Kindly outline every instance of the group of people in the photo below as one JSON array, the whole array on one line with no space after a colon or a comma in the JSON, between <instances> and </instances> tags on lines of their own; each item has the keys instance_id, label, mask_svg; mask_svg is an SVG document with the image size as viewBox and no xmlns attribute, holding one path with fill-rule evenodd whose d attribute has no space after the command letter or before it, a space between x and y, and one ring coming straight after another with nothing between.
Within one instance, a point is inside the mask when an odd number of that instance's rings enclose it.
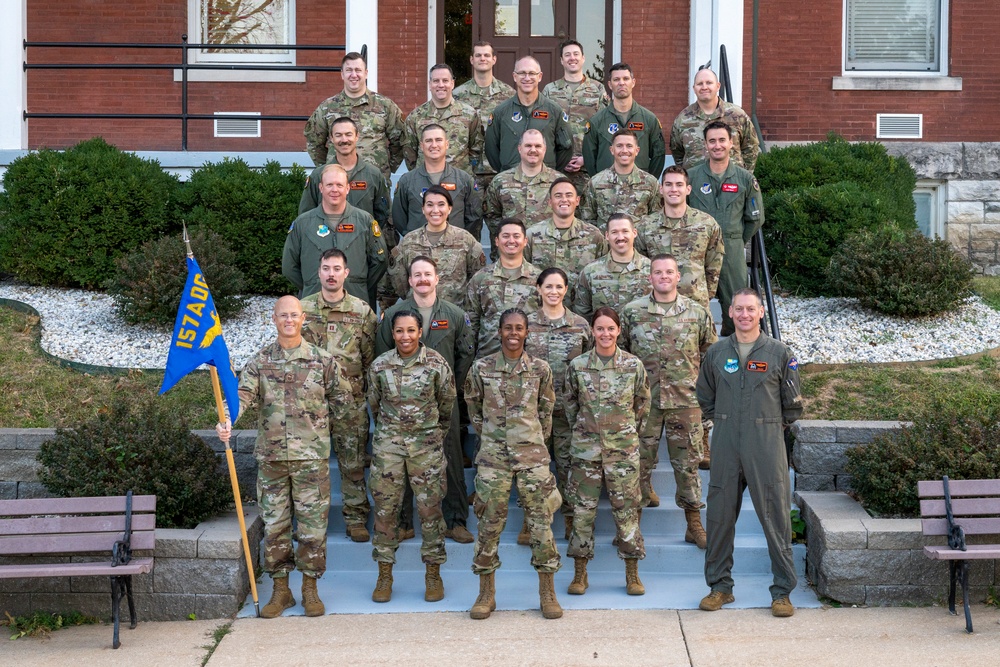
<instances>
[{"instance_id":1,"label":"group of people","mask_svg":"<svg viewBox=\"0 0 1000 667\"><path fill-rule=\"evenodd\" d=\"M763 200L752 172L758 151L756 135L743 110L720 99L716 74L705 68L694 78L697 101L678 115L668 140L675 164L664 169L666 143L657 117L631 99L636 77L624 62L610 66L607 87L583 75L585 57L578 41L560 47L565 76L540 90L541 67L531 55L516 61L512 88L492 76L496 59L491 44L474 44L471 80L456 89L451 67L436 64L429 73L430 100L405 117L391 100L367 89L365 59L351 52L342 59L343 91L320 104L305 126L307 146L317 166L308 179L284 248L282 271L301 293L277 300L273 318L278 338L247 364L240 377L240 404L261 406L256 447L266 570L274 580L274 592L261 615L274 618L294 604L287 574L297 566L303 573L302 599L307 616L326 612L314 583L324 572L331 448L338 458L347 538L366 543L374 503L373 559L379 564L372 600L391 600L395 553L401 540L414 537L413 504L421 527L426 601L444 598L445 539L475 543L472 569L481 579L471 618L486 619L495 608L495 576L513 486L525 515L517 542L531 546L543 617L562 616L552 580L561 562L552 531L553 513L561 509L575 573L567 593L585 594L600 491L608 490L629 595L645 593L636 565L645 554L640 522L643 508L660 505L652 478L663 433L676 483L675 502L685 512L685 540L706 551L707 611L731 602L734 526L747 486L764 530L774 573L772 613L780 617L794 613L788 596L797 584L790 547L789 486L783 429L802 413L796 361L788 348L761 332L762 297L746 285L744 245L764 222ZM467 495L462 434L470 424L476 433L474 494ZM718 340L708 301L717 296L723 309L722 340ZM699 468L711 470L706 526ZM387 178L405 160L408 168L389 197ZM374 422L368 487L365 481L370 410ZM492 264L479 241L484 221L490 233ZM470 502L479 522L476 538L466 527ZM218 426L220 438L230 438L229 422ZM714 422L712 452L706 434ZM292 515L297 521L293 554Z\"/></svg>"}]
</instances>

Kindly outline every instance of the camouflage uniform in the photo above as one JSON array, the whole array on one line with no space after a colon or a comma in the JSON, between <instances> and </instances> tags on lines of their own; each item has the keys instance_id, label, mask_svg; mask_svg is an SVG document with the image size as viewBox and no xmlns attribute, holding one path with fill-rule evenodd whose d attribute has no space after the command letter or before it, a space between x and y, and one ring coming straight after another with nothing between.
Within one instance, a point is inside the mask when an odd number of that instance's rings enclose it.
<instances>
[{"instance_id":1,"label":"camouflage uniform","mask_svg":"<svg viewBox=\"0 0 1000 667\"><path fill-rule=\"evenodd\" d=\"M488 120L485 137L485 152L491 164L499 171L513 168L521 161L517 148L522 134L529 129L540 131L545 141L546 151L543 161L548 168L562 169L573 157L573 139L568 126L568 117L556 103L540 94L530 107L523 106L516 94L497 105Z\"/></svg>"},{"instance_id":2,"label":"camouflage uniform","mask_svg":"<svg viewBox=\"0 0 1000 667\"><path fill-rule=\"evenodd\" d=\"M400 298L405 298L410 290L408 282L408 268L413 259L420 255L429 256L436 262L439 279L437 290L438 297L454 303L464 303L467 284L475 274L485 266L485 255L479 242L462 228L448 224L442 237L436 242L431 242L426 225L406 235L392 252L389 273L393 288Z\"/></svg>"},{"instance_id":3,"label":"camouflage uniform","mask_svg":"<svg viewBox=\"0 0 1000 667\"><path fill-rule=\"evenodd\" d=\"M633 101L631 109L625 114L619 114L612 104L595 114L589 121L590 125L583 140L583 155L588 173L594 174L612 166L614 161L610 148L614 134L620 129L628 129L636 134L639 150L635 160L635 166L651 174L658 179L662 171L665 160L666 149L661 125L655 114Z\"/></svg>"},{"instance_id":4,"label":"camouflage uniform","mask_svg":"<svg viewBox=\"0 0 1000 667\"><path fill-rule=\"evenodd\" d=\"M650 392L645 369L638 358L617 348L611 360L603 361L594 349L572 360L567 371L564 398L567 418L572 429L572 463L567 484L574 520L567 553L571 557L592 559L594 555L594 526L603 477L607 488L617 532L618 556L623 559L641 559L645 557L644 542L639 528L640 488L639 433L649 408Z\"/></svg>"},{"instance_id":5,"label":"camouflage uniform","mask_svg":"<svg viewBox=\"0 0 1000 667\"><path fill-rule=\"evenodd\" d=\"M657 179L639 168L633 167L632 172L625 176L617 174L612 166L593 175L584 191L578 214L580 218L598 227L602 232L606 232L608 219L614 213L625 213L635 221L661 207L662 202Z\"/></svg>"},{"instance_id":6,"label":"camouflage uniform","mask_svg":"<svg viewBox=\"0 0 1000 667\"><path fill-rule=\"evenodd\" d=\"M718 104L711 114L704 114L696 102L682 110L673 123L670 135L670 147L675 163L689 170L695 165L706 161L703 130L710 121L721 120L725 122L733 129L733 145L730 155L733 162L753 173L760 150L757 132L751 120L741 107L718 98Z\"/></svg>"},{"instance_id":7,"label":"camouflage uniform","mask_svg":"<svg viewBox=\"0 0 1000 667\"><path fill-rule=\"evenodd\" d=\"M619 339L622 346L643 361L649 377L652 400L649 413L640 432L640 482L644 507L650 499L651 475L658 462L658 450L662 431L666 427L668 451L676 483L675 503L684 510L695 510L703 507L698 465L702 457L702 424L694 390L702 355L717 338L710 313L695 301L679 294L674 303L660 303L653 300L652 295L640 298L626 305L621 315L622 331Z\"/></svg>"},{"instance_id":8,"label":"camouflage uniform","mask_svg":"<svg viewBox=\"0 0 1000 667\"><path fill-rule=\"evenodd\" d=\"M369 422L365 408L365 373L374 358L375 314L366 302L348 294L340 302L330 303L324 300L321 292L300 300L306 320L301 331L305 340L331 353L338 361L343 375L351 386L351 410L343 418L339 436L333 439L340 471L343 500L343 515L347 526L365 525L370 509L365 483L364 471Z\"/></svg>"},{"instance_id":9,"label":"camouflage uniform","mask_svg":"<svg viewBox=\"0 0 1000 667\"><path fill-rule=\"evenodd\" d=\"M552 183L562 176L559 172L544 166L538 174L532 177L525 176L519 165L496 175L486 192L484 208L484 218L492 240L498 233L501 219L509 217L520 219L527 227L552 217L552 212L549 202L549 190Z\"/></svg>"},{"instance_id":10,"label":"camouflage uniform","mask_svg":"<svg viewBox=\"0 0 1000 667\"><path fill-rule=\"evenodd\" d=\"M524 258L541 268L558 267L568 274L568 288L563 302L568 307L572 307L577 279L581 270L588 264L607 254L609 250L607 241L598 229L590 224L574 218L569 228L561 229L556 227L552 218L531 226L527 231L527 245L524 252Z\"/></svg>"},{"instance_id":11,"label":"camouflage uniform","mask_svg":"<svg viewBox=\"0 0 1000 667\"><path fill-rule=\"evenodd\" d=\"M372 215L383 230L391 228L389 191L384 178L378 168L369 162L360 158L354 168L348 172L349 190L347 198L349 204ZM319 190L323 170L326 164L314 169L307 179L300 201L298 212L301 215L319 206L321 202L321 196Z\"/></svg>"},{"instance_id":12,"label":"camouflage uniform","mask_svg":"<svg viewBox=\"0 0 1000 667\"><path fill-rule=\"evenodd\" d=\"M488 88L480 88L472 78L454 89L453 98L467 103L475 109L479 115L481 132L485 135L485 129L489 119L497 105L515 94L514 89L508 84L494 78ZM474 171L481 191L485 191L497 170L485 157L485 153L481 153L474 167Z\"/></svg>"},{"instance_id":13,"label":"camouflage uniform","mask_svg":"<svg viewBox=\"0 0 1000 667\"><path fill-rule=\"evenodd\" d=\"M461 386L464 382L474 357L475 338L468 317L460 307L438 297L432 309L429 326L422 332L421 341L426 347L439 353L448 363L454 375L456 386ZM450 528L460 525L465 526L468 518L468 496L465 479L459 412L457 404L451 415L451 420L444 444L447 483L442 508L446 525ZM383 312L376 335L376 354L380 355L394 348L391 330L392 315L401 310L419 311L414 299L408 298ZM404 495L401 525L406 528L412 527L412 492L408 490Z\"/></svg>"},{"instance_id":14,"label":"camouflage uniform","mask_svg":"<svg viewBox=\"0 0 1000 667\"><path fill-rule=\"evenodd\" d=\"M302 573L315 578L322 577L326 567L327 518L330 504L329 465L331 426L350 412L350 387L342 377L338 362L326 351L304 341L298 347L285 350L276 341L262 349L242 370L239 383L240 413L255 405L260 405L254 454L258 464L257 490L264 527L264 570L276 578L285 577L297 566ZM293 555L292 515L297 521L297 552Z\"/></svg>"},{"instance_id":15,"label":"camouflage uniform","mask_svg":"<svg viewBox=\"0 0 1000 667\"><path fill-rule=\"evenodd\" d=\"M646 217L637 224L636 250L649 258L661 253L669 253L676 257L681 276L676 286L679 293L696 301L709 311L709 300L715 296L724 259L725 249L721 229L716 221L708 214L688 206L684 215L681 219L666 217L662 210Z\"/></svg>"},{"instance_id":16,"label":"camouflage uniform","mask_svg":"<svg viewBox=\"0 0 1000 667\"><path fill-rule=\"evenodd\" d=\"M322 253L329 248L338 248L345 253L350 271L345 287L350 294L367 301L371 306L374 302L375 287L386 271L387 259L387 249L385 239L378 224L370 214L347 204L340 223L335 229L330 228L322 207L315 208L297 217L290 228L285 242L282 259L282 274L300 290L300 296L304 297L320 291L318 272Z\"/></svg>"},{"instance_id":17,"label":"camouflage uniform","mask_svg":"<svg viewBox=\"0 0 1000 667\"><path fill-rule=\"evenodd\" d=\"M454 100L450 105L442 109L437 108L431 100L413 109L405 120L405 135L403 149L407 167L411 170L423 163L423 156L420 150L420 138L424 127L431 124L441 125L445 130L449 145L446 162L474 177L474 167L483 151L484 134L477 110L465 102Z\"/></svg>"},{"instance_id":18,"label":"camouflage uniform","mask_svg":"<svg viewBox=\"0 0 1000 667\"><path fill-rule=\"evenodd\" d=\"M550 432L555 399L552 372L547 363L523 353L517 361L508 362L501 351L475 361L466 382L464 392L471 422L482 439L476 461L478 468L475 480L476 499L474 509L479 520L472 569L478 575L491 573L501 566L498 554L500 536L505 528L512 484L516 483L531 535L532 565L538 572L556 572L561 564L551 529L552 515L562 502L555 478L549 468L550 458L544 441Z\"/></svg>"},{"instance_id":19,"label":"camouflage uniform","mask_svg":"<svg viewBox=\"0 0 1000 667\"><path fill-rule=\"evenodd\" d=\"M500 351L499 324L500 315L506 310L512 308L520 308L528 314L538 306L536 279L540 272L535 266L525 260L520 266L518 275L514 278L506 278L502 265L498 262L485 267L473 276L467 287L465 310L469 315L471 326L476 335L476 357L480 358Z\"/></svg>"},{"instance_id":20,"label":"camouflage uniform","mask_svg":"<svg viewBox=\"0 0 1000 667\"><path fill-rule=\"evenodd\" d=\"M453 202L452 210L449 216L449 224L467 230L478 240L480 236L482 221L482 212L481 193L472 177L454 166L446 165L438 183L449 192ZM422 165L404 174L398 180L394 193L392 206L394 227L402 237L424 225L426 221L422 211L423 201L423 193L433 184L424 166Z\"/></svg>"},{"instance_id":21,"label":"camouflage uniform","mask_svg":"<svg viewBox=\"0 0 1000 667\"><path fill-rule=\"evenodd\" d=\"M589 119L599 111L608 105L610 100L606 87L600 82L585 76L583 82L571 83L562 78L551 82L544 87L542 94L557 103L568 117L568 123L573 142L573 156L582 155L582 146ZM589 176L584 166L579 171L566 174L582 192Z\"/></svg>"},{"instance_id":22,"label":"camouflage uniform","mask_svg":"<svg viewBox=\"0 0 1000 667\"><path fill-rule=\"evenodd\" d=\"M625 304L651 292L651 286L649 281L650 269L650 260L636 251L628 265L615 262L610 254L584 267L577 281L573 310L589 322L594 312L602 306L609 306L620 313Z\"/></svg>"},{"instance_id":23,"label":"camouflage uniform","mask_svg":"<svg viewBox=\"0 0 1000 667\"><path fill-rule=\"evenodd\" d=\"M359 125L359 135L357 145L357 153L378 167L387 182L403 160L403 139L405 130L402 113L397 105L389 98L369 90L359 98L351 98L343 91L321 103L307 121L304 130L308 152L317 166L327 164L330 144L330 124L339 117L349 117Z\"/></svg>"},{"instance_id":24,"label":"camouflage uniform","mask_svg":"<svg viewBox=\"0 0 1000 667\"><path fill-rule=\"evenodd\" d=\"M571 429L566 416L563 398L564 381L569 361L593 348L593 336L589 324L579 316L567 309L563 317L551 321L540 308L528 315L529 336L525 342L525 351L533 357L545 360L552 370L556 400L552 421L552 430L549 447L555 462L558 488L563 497L562 511L564 516L572 516L572 509L565 491L565 487L571 461L570 453Z\"/></svg>"},{"instance_id":25,"label":"camouflage uniform","mask_svg":"<svg viewBox=\"0 0 1000 667\"><path fill-rule=\"evenodd\" d=\"M722 313L722 335L729 335L735 328L727 312L734 292L748 285L745 246L764 223L764 209L763 200L756 178L749 172L731 162L725 171L719 175L712 174L709 163L704 162L693 167L689 172L689 181L693 187L688 199L688 205L704 212L714 218L722 230L725 246L725 255L718 286L717 294Z\"/></svg>"},{"instance_id":26,"label":"camouflage uniform","mask_svg":"<svg viewBox=\"0 0 1000 667\"><path fill-rule=\"evenodd\" d=\"M368 399L375 421L371 475L372 496L375 504L373 559L378 562L394 563L399 541L399 519L407 478L414 489L422 536L421 554L423 562L440 564L446 561L444 534L446 528L441 506L445 490L445 460L443 441L451 423L451 416L457 399L454 379L447 361L435 351L420 345L414 359L403 359L395 349L378 357L368 371Z\"/></svg>"}]
</instances>

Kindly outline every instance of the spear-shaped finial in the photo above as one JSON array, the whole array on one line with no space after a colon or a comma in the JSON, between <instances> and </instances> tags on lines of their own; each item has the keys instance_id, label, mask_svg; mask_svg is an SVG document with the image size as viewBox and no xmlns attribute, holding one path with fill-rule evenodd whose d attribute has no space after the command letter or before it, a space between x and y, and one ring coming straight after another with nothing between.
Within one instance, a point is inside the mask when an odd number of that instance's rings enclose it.
<instances>
[{"instance_id":1,"label":"spear-shaped finial","mask_svg":"<svg viewBox=\"0 0 1000 667\"><path fill-rule=\"evenodd\" d=\"M186 249L186 253L188 258L193 259L194 255L190 244L190 240L186 226L186 223L182 223L183 229L182 239L185 245Z\"/></svg>"}]
</instances>

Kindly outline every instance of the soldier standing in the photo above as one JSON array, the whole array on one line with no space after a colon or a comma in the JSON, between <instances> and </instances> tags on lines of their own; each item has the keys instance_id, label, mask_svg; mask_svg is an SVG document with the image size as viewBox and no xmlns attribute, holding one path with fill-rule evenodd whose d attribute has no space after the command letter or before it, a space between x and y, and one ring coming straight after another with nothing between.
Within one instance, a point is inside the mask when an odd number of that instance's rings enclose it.
<instances>
[{"instance_id":1,"label":"soldier standing","mask_svg":"<svg viewBox=\"0 0 1000 667\"><path fill-rule=\"evenodd\" d=\"M433 123L444 128L448 141L447 160L449 164L468 173L470 177L474 175L474 164L482 153L484 136L477 111L467 103L453 99L455 84L453 71L449 65L439 63L430 68L429 79L430 100L412 110L406 117L405 124L404 155L408 169L412 170L424 160L421 151L421 139L423 127Z\"/></svg>"},{"instance_id":2,"label":"soldier standing","mask_svg":"<svg viewBox=\"0 0 1000 667\"><path fill-rule=\"evenodd\" d=\"M439 567L446 561L444 538L445 526L441 505L445 490L445 457L443 443L451 424L456 398L454 379L449 365L441 355L420 343L424 320L416 311L400 310L390 320L395 349L378 356L368 372L368 399L375 421L371 475L372 493L375 505L375 536L373 540L373 559L378 563L379 575L371 598L376 602L387 602L391 599L395 554L399 544L399 516L407 479L413 487L422 530L421 556L425 566L425 601L438 602L445 596Z\"/></svg>"},{"instance_id":3,"label":"soldier standing","mask_svg":"<svg viewBox=\"0 0 1000 667\"><path fill-rule=\"evenodd\" d=\"M639 151L638 141L634 133L628 130L618 130L613 137L609 149L614 158L614 164L592 176L583 194L583 202L580 209L580 217L598 227L602 232L606 231L608 219L615 213L625 213L635 221L658 209L660 197L656 178L635 166L635 159Z\"/></svg>"},{"instance_id":4,"label":"soldier standing","mask_svg":"<svg viewBox=\"0 0 1000 667\"><path fill-rule=\"evenodd\" d=\"M627 214L615 214L608 220L607 239L611 250L606 256L587 265L581 272L577 282L573 310L586 320L593 317L594 312L602 306L609 306L617 311L630 301L649 292L649 260L634 249L636 233L632 219Z\"/></svg>"},{"instance_id":5,"label":"soldier standing","mask_svg":"<svg viewBox=\"0 0 1000 667\"><path fill-rule=\"evenodd\" d=\"M328 351L338 360L343 374L351 385L351 411L343 418L342 427L334 442L341 478L344 517L347 536L354 542L368 542L369 535L366 525L370 509L364 475L365 459L369 422L365 406L365 373L374 359L375 314L365 301L346 293L344 286L350 274L345 255L340 249L329 249L322 255L319 271L321 291L302 300L302 309L306 318L302 334L306 341Z\"/></svg>"},{"instance_id":6,"label":"soldier standing","mask_svg":"<svg viewBox=\"0 0 1000 667\"><path fill-rule=\"evenodd\" d=\"M348 52L342 59L340 72L345 86L340 93L322 102L308 119L304 131L308 151L317 167L328 162L328 151L330 144L330 121L347 115L356 122L361 130L357 149L362 158L368 159L380 169L386 182L403 161L402 143L405 130L401 110L392 100L367 88L368 69L364 58L358 52Z\"/></svg>"},{"instance_id":7,"label":"soldier standing","mask_svg":"<svg viewBox=\"0 0 1000 667\"><path fill-rule=\"evenodd\" d=\"M622 345L644 363L649 379L652 401L648 415L640 431L640 484L644 506L659 506L659 498L652 486L652 472L657 465L660 440L665 428L668 451L676 485L675 503L684 511L687 525L684 540L704 549L706 538L699 511L704 506L698 469L701 458L702 423L693 390L703 354L717 338L710 314L696 302L678 293L677 286L681 274L675 257L658 253L651 262L652 293L625 305L622 316Z\"/></svg>"},{"instance_id":8,"label":"soldier standing","mask_svg":"<svg viewBox=\"0 0 1000 667\"><path fill-rule=\"evenodd\" d=\"M551 370L546 362L524 353L524 342L528 335L527 317L522 310L505 310L499 319L502 350L475 361L465 384L465 398L472 424L482 440L477 456L476 497L474 509L479 520L472 569L480 578L480 592L470 611L471 619L486 619L495 608L495 570L500 567L498 551L501 534L505 528L512 484L516 484L531 533L532 566L538 571L540 605L544 618L558 618L563 615L554 590L553 576L561 564L551 530L552 515L562 502L555 479L549 468L550 460L545 441L550 431L555 398Z\"/></svg>"},{"instance_id":9,"label":"soldier standing","mask_svg":"<svg viewBox=\"0 0 1000 667\"><path fill-rule=\"evenodd\" d=\"M646 592L637 572L637 561L646 556L640 527L641 510L639 433L649 408L650 392L645 369L641 360L616 346L621 328L619 315L611 308L604 306L595 311L592 324L595 347L590 351L571 360L566 376L565 401L567 419L572 428L571 463L567 487L574 514L573 528L567 552L575 561L574 578L568 589L569 594L583 595L588 587L587 562L594 557L594 526L603 478L608 494L616 527L618 555L626 564L626 590L629 595L642 595Z\"/></svg>"},{"instance_id":10,"label":"soldier standing","mask_svg":"<svg viewBox=\"0 0 1000 667\"><path fill-rule=\"evenodd\" d=\"M288 582L289 573L297 567L303 575L302 592L303 607L307 616L322 616L326 610L318 595L316 582L326 570L327 523L330 500L329 460L332 425L350 411L350 388L342 377L337 361L326 351L302 340L303 314L297 298L286 296L275 302L272 319L277 330L277 340L260 351L241 371L239 384L240 416L251 406L260 405L254 454L258 465L258 495L264 528L264 569L273 579L272 597L261 611L262 618L274 618L295 604ZM225 443L231 438L231 422L216 426L218 437ZM298 551L293 551L292 517L298 524L294 536L298 544Z\"/></svg>"}]
</instances>

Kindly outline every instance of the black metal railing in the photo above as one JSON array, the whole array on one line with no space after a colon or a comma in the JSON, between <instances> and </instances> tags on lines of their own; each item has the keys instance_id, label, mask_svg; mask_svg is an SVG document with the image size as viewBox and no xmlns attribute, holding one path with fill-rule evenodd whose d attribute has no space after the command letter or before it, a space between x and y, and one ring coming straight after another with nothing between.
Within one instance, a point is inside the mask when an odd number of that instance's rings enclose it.
<instances>
[{"instance_id":1,"label":"black metal railing","mask_svg":"<svg viewBox=\"0 0 1000 667\"><path fill-rule=\"evenodd\" d=\"M218 120L217 115L188 113L189 72L193 70L339 72L341 66L299 65L266 65L235 63L189 63L189 51L202 49L225 50L347 51L345 45L234 44L189 44L187 35L181 35L181 43L113 43L91 42L37 42L23 41L25 56L22 69L27 70L181 70L181 108L179 113L54 113L24 111L24 119L117 119L140 120L179 120L181 124L181 150L188 150L188 121L193 120ZM139 63L28 63L27 52L28 48L112 49L137 49L153 51L176 50L180 52L179 62ZM305 122L309 116L269 114L254 115L242 114L226 114L225 119L242 119L262 121ZM360 54L367 61L367 46L363 44Z\"/></svg>"},{"instance_id":2,"label":"black metal railing","mask_svg":"<svg viewBox=\"0 0 1000 667\"><path fill-rule=\"evenodd\" d=\"M776 339L781 339L778 317L774 299L763 234L759 229L751 240L751 256L749 266L749 278L751 287L763 293L766 303L767 317L763 323L765 332ZM720 92L726 101L731 103L733 98L727 54L725 45L720 45L719 79L721 86ZM759 140L761 153L766 152L766 147L755 117L752 121Z\"/></svg>"}]
</instances>

